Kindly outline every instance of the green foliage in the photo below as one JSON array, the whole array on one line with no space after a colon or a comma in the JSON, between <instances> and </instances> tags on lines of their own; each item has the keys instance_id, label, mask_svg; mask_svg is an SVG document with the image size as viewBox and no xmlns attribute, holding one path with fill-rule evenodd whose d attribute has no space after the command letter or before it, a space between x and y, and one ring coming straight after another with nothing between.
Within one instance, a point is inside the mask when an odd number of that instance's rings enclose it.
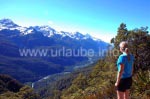
<instances>
[{"instance_id":1,"label":"green foliage","mask_svg":"<svg viewBox=\"0 0 150 99\"><path fill-rule=\"evenodd\" d=\"M121 41L125 41L127 39L128 31L126 27L126 24L122 23L121 22L119 29L118 27L117 36L114 38L112 38L111 43L114 43L115 47L116 49Z\"/></svg>"},{"instance_id":2,"label":"green foliage","mask_svg":"<svg viewBox=\"0 0 150 99\"><path fill-rule=\"evenodd\" d=\"M15 92L8 91L2 94L0 94L0 99L40 99L40 97L32 91L34 90L27 86L25 86L21 88L19 92L13 93Z\"/></svg>"},{"instance_id":3,"label":"green foliage","mask_svg":"<svg viewBox=\"0 0 150 99\"><path fill-rule=\"evenodd\" d=\"M133 94L132 92L133 96L134 97L142 97L140 98L145 97L150 97L150 71L148 70L145 71L139 70L137 74L134 75L134 80L133 78L134 81L132 91L133 89Z\"/></svg>"},{"instance_id":4,"label":"green foliage","mask_svg":"<svg viewBox=\"0 0 150 99\"><path fill-rule=\"evenodd\" d=\"M77 87L81 89L85 89L88 85L86 84L88 84L86 80L88 79L82 74L78 74L80 75L74 80L73 81L72 83L76 85Z\"/></svg>"},{"instance_id":5,"label":"green foliage","mask_svg":"<svg viewBox=\"0 0 150 99\"><path fill-rule=\"evenodd\" d=\"M16 80L7 75L1 74L0 75L0 84L1 90L0 88L0 93L3 93L7 91L16 92L18 92L19 91L22 86L23 88L23 85Z\"/></svg>"},{"instance_id":6,"label":"green foliage","mask_svg":"<svg viewBox=\"0 0 150 99\"><path fill-rule=\"evenodd\" d=\"M115 79L111 79L116 77L116 73L114 73L115 68L114 67L114 63L113 65L108 62L106 61L108 60L100 60L93 69L91 73L87 75L79 74L77 78L73 80L72 85L67 89L62 92L62 97L65 99L99 99L100 97L107 98L114 98L115 96L115 90L114 85Z\"/></svg>"},{"instance_id":7,"label":"green foliage","mask_svg":"<svg viewBox=\"0 0 150 99\"><path fill-rule=\"evenodd\" d=\"M39 99L40 97L36 94L34 93L33 89L32 89L28 86L24 86L24 88L23 86L17 94L22 98L20 99Z\"/></svg>"},{"instance_id":8,"label":"green foliage","mask_svg":"<svg viewBox=\"0 0 150 99\"><path fill-rule=\"evenodd\" d=\"M0 99L40 99L40 98L35 92L34 94L33 88L32 90L29 86L25 86L14 79L7 75L2 75L1 73L0 78Z\"/></svg>"}]
</instances>

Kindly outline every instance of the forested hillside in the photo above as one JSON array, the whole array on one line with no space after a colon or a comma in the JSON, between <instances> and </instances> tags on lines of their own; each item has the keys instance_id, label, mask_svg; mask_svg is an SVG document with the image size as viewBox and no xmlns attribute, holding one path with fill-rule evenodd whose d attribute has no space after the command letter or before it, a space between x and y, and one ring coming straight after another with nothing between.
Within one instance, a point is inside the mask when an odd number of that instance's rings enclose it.
<instances>
[{"instance_id":1,"label":"forested hillside","mask_svg":"<svg viewBox=\"0 0 150 99\"><path fill-rule=\"evenodd\" d=\"M62 89L56 88L53 89L53 94L44 93L42 94L45 94L45 99L116 99L116 93L114 85L115 84L117 71L116 65L116 61L118 57L121 53L117 53L119 52L119 48L118 46L121 41L128 41L129 43L130 52L135 56L134 71L133 80L133 84L131 90L131 98L134 99L149 99L150 97L150 46L150 36L148 32L148 28L146 27L137 28L132 30L128 30L126 26L126 24L122 23L119 27L115 38L112 38L111 43L114 44L114 49L110 51L106 54L107 56L103 59L98 61L97 63L92 70L92 71L87 74L80 72L76 78L72 77L69 77L74 79L70 80L69 79L69 78L58 81L57 84L59 81L59 85L63 86L67 83L70 83L69 86L61 88Z\"/></svg>"},{"instance_id":2,"label":"forested hillside","mask_svg":"<svg viewBox=\"0 0 150 99\"><path fill-rule=\"evenodd\" d=\"M0 74L0 99L40 99L40 97L36 94L34 93L33 89L28 86L26 86L22 84L16 80L11 77L7 75Z\"/></svg>"}]
</instances>

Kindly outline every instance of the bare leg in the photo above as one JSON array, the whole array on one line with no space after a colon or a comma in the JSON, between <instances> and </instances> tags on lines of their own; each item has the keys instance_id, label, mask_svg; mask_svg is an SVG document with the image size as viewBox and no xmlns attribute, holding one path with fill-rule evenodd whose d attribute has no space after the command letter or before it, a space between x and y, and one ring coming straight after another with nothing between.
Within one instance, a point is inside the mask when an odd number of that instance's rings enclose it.
<instances>
[{"instance_id":1,"label":"bare leg","mask_svg":"<svg viewBox=\"0 0 150 99\"><path fill-rule=\"evenodd\" d=\"M123 92L117 91L117 99L124 99L124 93L126 92Z\"/></svg>"},{"instance_id":2,"label":"bare leg","mask_svg":"<svg viewBox=\"0 0 150 99\"><path fill-rule=\"evenodd\" d=\"M124 99L129 99L129 93L131 92L128 90L130 89L126 90L124 95Z\"/></svg>"}]
</instances>

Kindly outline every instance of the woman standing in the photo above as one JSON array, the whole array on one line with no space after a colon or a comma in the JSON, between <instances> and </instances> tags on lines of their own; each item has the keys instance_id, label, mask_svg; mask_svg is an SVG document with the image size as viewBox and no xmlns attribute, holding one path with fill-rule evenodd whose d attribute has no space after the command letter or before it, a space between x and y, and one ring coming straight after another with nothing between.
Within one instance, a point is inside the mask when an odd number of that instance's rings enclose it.
<instances>
[{"instance_id":1,"label":"woman standing","mask_svg":"<svg viewBox=\"0 0 150 99\"><path fill-rule=\"evenodd\" d=\"M132 79L133 67L133 63L134 59L133 55L129 53L128 43L124 41L122 42L121 42L119 46L120 48L120 50L122 53L119 57L117 62L117 66L118 70L117 79L115 84L117 91L117 98L120 99L129 99L129 90L132 84Z\"/></svg>"}]
</instances>

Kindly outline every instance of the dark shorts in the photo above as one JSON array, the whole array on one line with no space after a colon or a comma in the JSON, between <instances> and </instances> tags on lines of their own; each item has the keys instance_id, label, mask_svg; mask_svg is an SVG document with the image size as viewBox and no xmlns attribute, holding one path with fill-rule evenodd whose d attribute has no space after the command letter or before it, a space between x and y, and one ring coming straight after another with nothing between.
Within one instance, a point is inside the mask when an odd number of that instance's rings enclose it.
<instances>
[{"instance_id":1,"label":"dark shorts","mask_svg":"<svg viewBox=\"0 0 150 99\"><path fill-rule=\"evenodd\" d=\"M123 78L121 79L119 84L117 88L118 91L125 92L128 88L129 90L132 85L132 77L128 77L130 78Z\"/></svg>"}]
</instances>

